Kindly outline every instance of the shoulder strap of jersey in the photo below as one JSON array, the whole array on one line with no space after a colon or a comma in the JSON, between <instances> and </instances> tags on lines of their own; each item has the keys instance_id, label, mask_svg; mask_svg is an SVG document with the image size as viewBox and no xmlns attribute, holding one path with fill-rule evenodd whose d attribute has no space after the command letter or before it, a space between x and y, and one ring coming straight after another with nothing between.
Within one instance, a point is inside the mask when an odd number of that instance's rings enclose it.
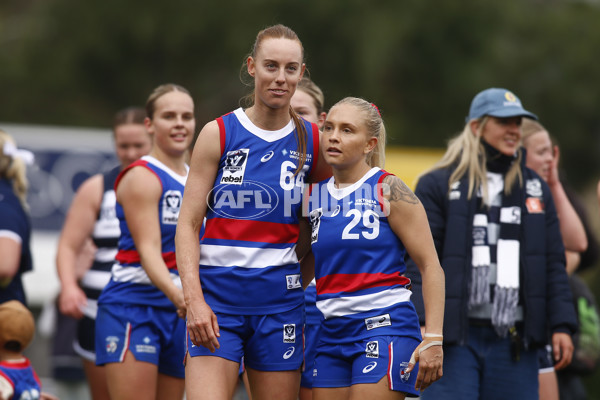
<instances>
[{"instance_id":1,"label":"shoulder strap of jersey","mask_svg":"<svg viewBox=\"0 0 600 400\"><path fill-rule=\"evenodd\" d=\"M379 203L381 209L385 216L388 216L390 211L386 205L383 190L383 183L384 179L388 176L396 176L382 169L380 172L381 174L379 178L378 179L377 186L376 191L377 189L377 199Z\"/></svg>"}]
</instances>

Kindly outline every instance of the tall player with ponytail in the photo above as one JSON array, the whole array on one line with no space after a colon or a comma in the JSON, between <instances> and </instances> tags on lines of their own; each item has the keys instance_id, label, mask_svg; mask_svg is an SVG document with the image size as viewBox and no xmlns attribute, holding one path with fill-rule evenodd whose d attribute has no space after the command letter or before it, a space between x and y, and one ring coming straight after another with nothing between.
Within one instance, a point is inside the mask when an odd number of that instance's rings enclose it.
<instances>
[{"instance_id":1,"label":"tall player with ponytail","mask_svg":"<svg viewBox=\"0 0 600 400\"><path fill-rule=\"evenodd\" d=\"M301 119L291 107L290 101L305 70L303 47L297 35L284 25L274 25L259 32L250 55L246 58L246 68L254 84L251 107L240 108L207 124L200 133L192 156L190 172L176 234L177 261L182 281L187 310L188 348L186 359L186 394L188 399L231 399L238 381L239 363L243 355L253 399L297 399L303 353L304 297L296 248L300 227L299 215L304 181L324 179L330 172L319 156L317 126ZM206 216L205 232L199 247L197 237Z\"/></svg>"},{"instance_id":2,"label":"tall player with ponytail","mask_svg":"<svg viewBox=\"0 0 600 400\"><path fill-rule=\"evenodd\" d=\"M333 177L311 187L307 210L312 226L311 245L315 263L317 306L325 317L320 330L313 372L313 399L348 399L353 398L401 399L416 395L442 375L442 335L444 304L444 275L437 256L424 209L419 200L399 178L383 170L385 145L385 130L381 116L376 106L360 98L344 98L330 109L320 138L325 161L332 166ZM427 318L423 341L417 314L410 300L410 280L403 276L406 269L404 261L406 251L415 260L422 274ZM415 361L419 361L418 371Z\"/></svg>"}]
</instances>

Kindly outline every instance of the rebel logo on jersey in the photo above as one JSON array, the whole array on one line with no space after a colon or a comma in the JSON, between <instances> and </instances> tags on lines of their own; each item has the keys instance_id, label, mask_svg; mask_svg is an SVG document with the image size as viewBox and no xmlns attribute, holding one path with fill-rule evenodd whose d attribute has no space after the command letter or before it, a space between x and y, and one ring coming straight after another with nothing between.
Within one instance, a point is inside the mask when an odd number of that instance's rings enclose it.
<instances>
[{"instance_id":1,"label":"rebel logo on jersey","mask_svg":"<svg viewBox=\"0 0 600 400\"><path fill-rule=\"evenodd\" d=\"M232 184L241 185L244 180L244 176L249 153L249 149L239 149L237 150L229 151L226 156L225 165L223 168L223 174L220 183L223 184Z\"/></svg>"}]
</instances>

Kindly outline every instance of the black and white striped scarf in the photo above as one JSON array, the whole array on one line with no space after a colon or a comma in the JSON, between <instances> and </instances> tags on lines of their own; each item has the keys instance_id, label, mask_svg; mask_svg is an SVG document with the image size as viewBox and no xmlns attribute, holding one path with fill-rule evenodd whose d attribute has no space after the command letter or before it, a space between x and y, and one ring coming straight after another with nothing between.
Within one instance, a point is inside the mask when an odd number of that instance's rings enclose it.
<instances>
[{"instance_id":1,"label":"black and white striped scarf","mask_svg":"<svg viewBox=\"0 0 600 400\"><path fill-rule=\"evenodd\" d=\"M490 196L498 195L501 199L500 203L490 197L490 206L486 205L479 194L477 201L477 208L473 218L472 235L472 273L470 287L469 307L492 303L492 309L491 322L499 336L505 337L511 327L515 324L519 299L520 232L521 214L521 189L517 184L508 196L504 194L503 189L504 172L514 159L504 156L493 158L496 163L488 163L488 168L492 173L487 176L490 181ZM492 263L496 265L495 285L492 292L490 286L490 267ZM499 229L490 229L493 224L499 225ZM496 190L492 190L495 184ZM492 233L498 232L497 236Z\"/></svg>"}]
</instances>

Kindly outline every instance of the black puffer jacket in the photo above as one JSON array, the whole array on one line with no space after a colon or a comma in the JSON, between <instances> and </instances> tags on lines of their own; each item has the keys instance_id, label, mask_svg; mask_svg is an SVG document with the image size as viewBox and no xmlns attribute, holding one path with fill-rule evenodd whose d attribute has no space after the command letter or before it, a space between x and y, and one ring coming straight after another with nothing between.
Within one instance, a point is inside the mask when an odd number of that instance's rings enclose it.
<instances>
[{"instance_id":1,"label":"black puffer jacket","mask_svg":"<svg viewBox=\"0 0 600 400\"><path fill-rule=\"evenodd\" d=\"M522 213L520 241L520 301L524 308L524 328L522 333L526 346L538 346L548 342L548 333L561 332L572 334L577 330L576 316L566 273L564 249L555 207L549 187L536 173L522 165L525 186L522 191ZM471 275L472 225L476 196L466 201L466 190L462 189L461 198L450 200L448 182L452 169L440 169L423 176L418 183L415 192L423 204L426 211L439 258L445 273L446 287L446 296L444 326L444 343L467 343L469 283ZM412 299L423 324L424 318L421 279L418 269L412 260L408 260L406 275L412 280L413 294ZM544 206L542 212L529 212L526 204L527 198L538 198ZM464 178L459 187L465 188L468 182ZM534 204L540 203L534 199Z\"/></svg>"}]
</instances>

